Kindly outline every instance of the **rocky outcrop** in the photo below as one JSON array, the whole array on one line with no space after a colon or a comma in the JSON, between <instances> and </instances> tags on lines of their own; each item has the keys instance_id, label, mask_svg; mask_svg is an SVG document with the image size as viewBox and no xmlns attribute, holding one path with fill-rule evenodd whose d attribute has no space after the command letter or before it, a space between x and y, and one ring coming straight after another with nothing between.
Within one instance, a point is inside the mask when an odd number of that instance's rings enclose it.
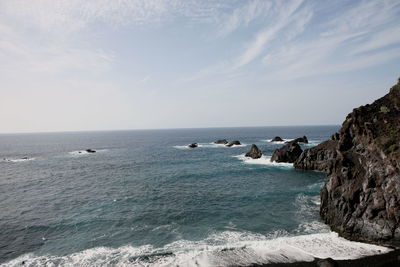
<instances>
[{"instance_id":1,"label":"rocky outcrop","mask_svg":"<svg viewBox=\"0 0 400 267\"><path fill-rule=\"evenodd\" d=\"M198 146L198 144L196 143L191 143L193 144L189 144L188 147L191 148L197 148Z\"/></svg>"},{"instance_id":2,"label":"rocky outcrop","mask_svg":"<svg viewBox=\"0 0 400 267\"><path fill-rule=\"evenodd\" d=\"M306 143L307 145L308 141L308 140L306 136L302 136L304 137L300 137L290 141L285 142L287 143Z\"/></svg>"},{"instance_id":3,"label":"rocky outcrop","mask_svg":"<svg viewBox=\"0 0 400 267\"><path fill-rule=\"evenodd\" d=\"M291 142L278 149L273 152L271 159L271 161L280 162L284 162L291 163L295 162L302 153L303 152L300 146L295 142Z\"/></svg>"},{"instance_id":4,"label":"rocky outcrop","mask_svg":"<svg viewBox=\"0 0 400 267\"><path fill-rule=\"evenodd\" d=\"M256 159L261 158L262 154L261 150L254 144L252 144L250 151L245 154L246 157L250 157L254 159Z\"/></svg>"},{"instance_id":5,"label":"rocky outcrop","mask_svg":"<svg viewBox=\"0 0 400 267\"><path fill-rule=\"evenodd\" d=\"M353 240L363 241L396 246L400 246L400 112L400 79L398 84L392 87L389 93L372 104L356 108L348 115L339 132L332 137L337 144L336 151L331 150L332 155L317 149L307 152L310 158L316 158L317 163L311 163L303 158L298 164L303 164L306 168L318 166L323 169L328 169L328 179L321 191L321 204L320 213L324 221L334 230L343 236ZM329 163L318 163L318 159L327 158ZM332 142L328 144L323 144L329 147L334 146ZM336 153L335 159L331 157Z\"/></svg>"},{"instance_id":6,"label":"rocky outcrop","mask_svg":"<svg viewBox=\"0 0 400 267\"><path fill-rule=\"evenodd\" d=\"M225 139L220 139L222 140L218 140L213 143L216 144L225 144L223 145L228 144L228 141Z\"/></svg>"},{"instance_id":7,"label":"rocky outcrop","mask_svg":"<svg viewBox=\"0 0 400 267\"><path fill-rule=\"evenodd\" d=\"M334 140L328 140L312 148L304 150L297 160L294 163L294 167L298 169L324 171L322 172L330 173L337 155L337 148L338 142Z\"/></svg>"},{"instance_id":8,"label":"rocky outcrop","mask_svg":"<svg viewBox=\"0 0 400 267\"><path fill-rule=\"evenodd\" d=\"M283 142L284 141L281 137L277 136L275 137L270 141L273 142Z\"/></svg>"},{"instance_id":9,"label":"rocky outcrop","mask_svg":"<svg viewBox=\"0 0 400 267\"><path fill-rule=\"evenodd\" d=\"M226 146L231 147L235 145L241 145L240 141L234 140L236 141L232 141L227 144L226 145Z\"/></svg>"},{"instance_id":10,"label":"rocky outcrop","mask_svg":"<svg viewBox=\"0 0 400 267\"><path fill-rule=\"evenodd\" d=\"M96 151L92 149L86 149L86 152L89 153L96 153Z\"/></svg>"}]
</instances>

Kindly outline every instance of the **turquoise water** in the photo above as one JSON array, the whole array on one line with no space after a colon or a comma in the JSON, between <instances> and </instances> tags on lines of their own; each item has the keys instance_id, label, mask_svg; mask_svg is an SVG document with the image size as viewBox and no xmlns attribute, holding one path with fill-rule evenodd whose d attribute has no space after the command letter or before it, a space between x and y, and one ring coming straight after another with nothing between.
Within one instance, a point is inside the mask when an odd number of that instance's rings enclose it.
<instances>
[{"instance_id":1,"label":"turquoise water","mask_svg":"<svg viewBox=\"0 0 400 267\"><path fill-rule=\"evenodd\" d=\"M178 256L198 255L199 251L216 251L215 247L234 247L242 242L274 240L281 237L292 237L330 232L319 220L319 190L323 184L325 175L317 172L296 171L290 164L270 164L268 158L274 150L282 145L267 141L277 135L289 139L306 135L311 142L305 147L311 147L326 139L337 130L338 126L317 127L272 127L121 131L0 135L0 215L0 263L12 265L24 261L33 265L51 264L116 264L161 265L166 262L174 263ZM253 142L264 152L264 157L258 160L249 160L243 157ZM212 144L215 139L240 140L244 145L230 148ZM196 141L201 145L195 149L189 149L184 146ZM88 148L95 149L95 154L78 153Z\"/></svg>"}]
</instances>

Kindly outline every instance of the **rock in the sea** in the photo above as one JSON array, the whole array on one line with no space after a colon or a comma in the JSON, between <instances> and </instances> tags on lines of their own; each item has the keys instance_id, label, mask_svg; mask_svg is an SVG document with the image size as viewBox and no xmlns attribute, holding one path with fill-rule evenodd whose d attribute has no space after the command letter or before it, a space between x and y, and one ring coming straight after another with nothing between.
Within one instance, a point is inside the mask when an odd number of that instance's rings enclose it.
<instances>
[{"instance_id":1,"label":"rock in the sea","mask_svg":"<svg viewBox=\"0 0 400 267\"><path fill-rule=\"evenodd\" d=\"M298 169L322 171L328 173L331 171L333 165L337 155L336 149L337 149L338 142L333 140L328 140L312 148L304 150L297 160L294 163L294 167Z\"/></svg>"},{"instance_id":2,"label":"rock in the sea","mask_svg":"<svg viewBox=\"0 0 400 267\"><path fill-rule=\"evenodd\" d=\"M300 137L290 141L285 142L287 143L306 143L307 145L308 141L308 140L306 136L302 136L304 137Z\"/></svg>"},{"instance_id":3,"label":"rock in the sea","mask_svg":"<svg viewBox=\"0 0 400 267\"><path fill-rule=\"evenodd\" d=\"M89 153L95 153L96 151L91 149L87 149L86 152Z\"/></svg>"},{"instance_id":4,"label":"rock in the sea","mask_svg":"<svg viewBox=\"0 0 400 267\"><path fill-rule=\"evenodd\" d=\"M234 140L236 141L232 141L227 144L226 145L226 146L231 147L235 145L241 145L240 141Z\"/></svg>"},{"instance_id":5,"label":"rock in the sea","mask_svg":"<svg viewBox=\"0 0 400 267\"><path fill-rule=\"evenodd\" d=\"M270 141L273 142L283 142L284 141L281 137L277 136L275 137Z\"/></svg>"},{"instance_id":6,"label":"rock in the sea","mask_svg":"<svg viewBox=\"0 0 400 267\"><path fill-rule=\"evenodd\" d=\"M191 148L197 148L198 146L198 144L196 143L191 143L193 144L189 144L188 147Z\"/></svg>"},{"instance_id":7,"label":"rock in the sea","mask_svg":"<svg viewBox=\"0 0 400 267\"><path fill-rule=\"evenodd\" d=\"M223 145L228 144L228 141L225 139L220 139L222 140L218 140L213 143L216 144L225 144Z\"/></svg>"},{"instance_id":8,"label":"rock in the sea","mask_svg":"<svg viewBox=\"0 0 400 267\"><path fill-rule=\"evenodd\" d=\"M303 151L302 150L300 146L295 142L291 142L278 149L273 152L271 159L271 161L280 162L292 163L296 161Z\"/></svg>"},{"instance_id":9,"label":"rock in the sea","mask_svg":"<svg viewBox=\"0 0 400 267\"><path fill-rule=\"evenodd\" d=\"M327 224L341 235L350 239L388 245L400 246L400 81L392 87L388 94L372 103L355 109L348 115L339 132L333 139L338 139L337 150L337 155L331 164L327 181L321 191L321 201L320 214Z\"/></svg>"},{"instance_id":10,"label":"rock in the sea","mask_svg":"<svg viewBox=\"0 0 400 267\"><path fill-rule=\"evenodd\" d=\"M246 157L250 157L254 159L256 159L261 158L262 154L261 150L254 144L252 144L250 151L245 154Z\"/></svg>"}]
</instances>

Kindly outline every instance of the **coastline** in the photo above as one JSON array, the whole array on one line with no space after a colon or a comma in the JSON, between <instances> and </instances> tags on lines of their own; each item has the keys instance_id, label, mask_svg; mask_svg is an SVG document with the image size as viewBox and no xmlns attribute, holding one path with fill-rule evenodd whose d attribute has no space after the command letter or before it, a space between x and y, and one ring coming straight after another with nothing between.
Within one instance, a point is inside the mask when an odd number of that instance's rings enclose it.
<instances>
[{"instance_id":1,"label":"coastline","mask_svg":"<svg viewBox=\"0 0 400 267\"><path fill-rule=\"evenodd\" d=\"M387 253L382 254L363 257L358 259L344 260L334 260L330 262L328 259L323 259L315 258L315 260L311 262L304 262L282 263L260 264L254 264L247 266L250 267L311 267L321 266L328 267L374 267L393 267L400 266L400 249L395 249Z\"/></svg>"}]
</instances>

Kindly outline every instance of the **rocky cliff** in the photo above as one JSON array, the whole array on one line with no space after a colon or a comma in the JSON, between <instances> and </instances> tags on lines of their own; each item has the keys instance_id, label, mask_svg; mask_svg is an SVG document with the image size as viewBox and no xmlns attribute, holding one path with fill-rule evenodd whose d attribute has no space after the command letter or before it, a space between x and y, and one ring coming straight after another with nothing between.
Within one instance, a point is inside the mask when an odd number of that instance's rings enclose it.
<instances>
[{"instance_id":1,"label":"rocky cliff","mask_svg":"<svg viewBox=\"0 0 400 267\"><path fill-rule=\"evenodd\" d=\"M321 204L320 213L324 221L333 229L349 239L396 246L400 246L400 108L400 81L392 87L388 94L371 104L354 109L346 118L338 134L333 135L333 139L303 153L295 164L297 168L322 170L328 173L327 181L321 191Z\"/></svg>"}]
</instances>

